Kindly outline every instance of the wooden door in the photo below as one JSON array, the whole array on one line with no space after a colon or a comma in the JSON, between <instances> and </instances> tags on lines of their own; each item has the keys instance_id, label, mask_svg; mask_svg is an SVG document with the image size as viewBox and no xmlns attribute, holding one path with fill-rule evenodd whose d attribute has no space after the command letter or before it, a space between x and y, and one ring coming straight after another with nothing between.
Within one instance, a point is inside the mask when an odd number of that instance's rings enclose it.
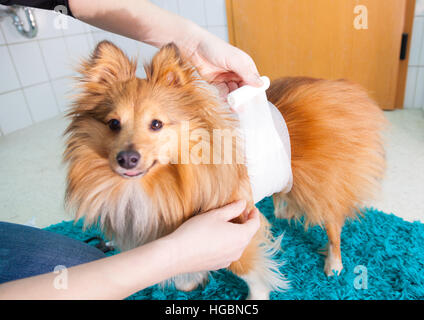
<instances>
[{"instance_id":1,"label":"wooden door","mask_svg":"<svg viewBox=\"0 0 424 320\"><path fill-rule=\"evenodd\" d=\"M367 88L371 96L385 109L390 109L402 107L403 94L407 62L400 60L402 33L411 29L414 4L404 0L227 0L227 16L230 42L252 56L261 75L266 75L273 79L284 76L307 76L331 79L345 78L356 82Z\"/></svg>"}]
</instances>

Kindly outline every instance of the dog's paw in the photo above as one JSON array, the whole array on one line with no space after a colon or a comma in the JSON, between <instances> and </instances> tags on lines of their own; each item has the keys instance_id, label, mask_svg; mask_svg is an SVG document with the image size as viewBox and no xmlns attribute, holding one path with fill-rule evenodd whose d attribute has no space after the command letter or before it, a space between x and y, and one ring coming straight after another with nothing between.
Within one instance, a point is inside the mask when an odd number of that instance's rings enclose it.
<instances>
[{"instance_id":1,"label":"dog's paw","mask_svg":"<svg viewBox=\"0 0 424 320\"><path fill-rule=\"evenodd\" d=\"M324 271L327 276L341 275L340 274L343 269L343 265L341 259L335 258L330 255L329 254L325 260L325 261Z\"/></svg>"},{"instance_id":2,"label":"dog's paw","mask_svg":"<svg viewBox=\"0 0 424 320\"><path fill-rule=\"evenodd\" d=\"M176 289L182 291L187 292L195 290L199 285L199 283L194 281L186 281L188 282L183 282L175 283L175 285Z\"/></svg>"},{"instance_id":3,"label":"dog's paw","mask_svg":"<svg viewBox=\"0 0 424 320\"><path fill-rule=\"evenodd\" d=\"M246 299L247 300L269 300L270 291L265 289L260 289L250 288L249 293Z\"/></svg>"},{"instance_id":4,"label":"dog's paw","mask_svg":"<svg viewBox=\"0 0 424 320\"><path fill-rule=\"evenodd\" d=\"M207 282L209 273L207 272L198 272L196 273L192 273L182 274L174 277L173 279L175 287L178 290L188 292L188 291L192 291L198 288L200 286L198 285L203 285Z\"/></svg>"}]
</instances>

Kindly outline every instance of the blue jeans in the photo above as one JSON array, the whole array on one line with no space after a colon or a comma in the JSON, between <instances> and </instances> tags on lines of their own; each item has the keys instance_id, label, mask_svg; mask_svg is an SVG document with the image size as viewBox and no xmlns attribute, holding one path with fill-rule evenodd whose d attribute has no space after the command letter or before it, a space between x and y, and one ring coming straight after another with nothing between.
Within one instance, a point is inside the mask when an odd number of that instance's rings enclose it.
<instances>
[{"instance_id":1,"label":"blue jeans","mask_svg":"<svg viewBox=\"0 0 424 320\"><path fill-rule=\"evenodd\" d=\"M104 253L98 249L85 243L62 235L36 228L15 224L0 221L0 283L41 274L53 272L55 267L60 265L69 267L106 257Z\"/></svg>"}]
</instances>

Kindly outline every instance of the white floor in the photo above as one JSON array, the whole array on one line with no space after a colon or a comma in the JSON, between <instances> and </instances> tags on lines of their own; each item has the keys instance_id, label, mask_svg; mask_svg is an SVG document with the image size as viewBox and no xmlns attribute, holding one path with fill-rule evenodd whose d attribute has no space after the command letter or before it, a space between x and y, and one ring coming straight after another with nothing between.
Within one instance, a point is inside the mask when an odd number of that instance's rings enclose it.
<instances>
[{"instance_id":1,"label":"white floor","mask_svg":"<svg viewBox=\"0 0 424 320\"><path fill-rule=\"evenodd\" d=\"M385 179L383 180L382 191L378 199L369 205L387 213L393 213L409 221L413 221L418 220L424 223L424 111L415 109L403 109L384 113L392 124L386 135L386 153L388 166Z\"/></svg>"},{"instance_id":2,"label":"white floor","mask_svg":"<svg viewBox=\"0 0 424 320\"><path fill-rule=\"evenodd\" d=\"M0 138L0 221L6 221L43 227L73 218L66 214L63 207L63 201L65 185L65 168L61 163L63 147L63 140L61 136L67 123L62 117L57 117ZM387 176L383 184L382 192L378 200L369 204L385 212L391 212L409 221L419 220L424 222L424 113L420 110L399 110L385 113L392 125L387 134L387 147L388 169Z\"/></svg>"}]
</instances>

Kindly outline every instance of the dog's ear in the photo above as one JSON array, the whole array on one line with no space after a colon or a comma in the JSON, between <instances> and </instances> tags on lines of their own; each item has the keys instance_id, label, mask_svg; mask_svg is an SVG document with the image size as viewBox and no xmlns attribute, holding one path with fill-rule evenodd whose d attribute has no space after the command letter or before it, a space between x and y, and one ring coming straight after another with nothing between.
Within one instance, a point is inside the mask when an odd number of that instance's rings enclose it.
<instances>
[{"instance_id":1,"label":"dog's ear","mask_svg":"<svg viewBox=\"0 0 424 320\"><path fill-rule=\"evenodd\" d=\"M194 73L194 69L182 56L177 46L173 43L169 43L161 48L159 52L154 56L151 63L145 66L145 70L147 78L150 81L163 84L167 86L172 85L179 86L183 86L192 82L196 79Z\"/></svg>"},{"instance_id":2,"label":"dog's ear","mask_svg":"<svg viewBox=\"0 0 424 320\"><path fill-rule=\"evenodd\" d=\"M136 62L129 60L125 53L112 43L105 40L99 43L94 50L89 59L83 62L78 70L82 77L82 82L96 83L109 88L114 83L118 81L124 81L135 78L136 68L137 67Z\"/></svg>"}]
</instances>

